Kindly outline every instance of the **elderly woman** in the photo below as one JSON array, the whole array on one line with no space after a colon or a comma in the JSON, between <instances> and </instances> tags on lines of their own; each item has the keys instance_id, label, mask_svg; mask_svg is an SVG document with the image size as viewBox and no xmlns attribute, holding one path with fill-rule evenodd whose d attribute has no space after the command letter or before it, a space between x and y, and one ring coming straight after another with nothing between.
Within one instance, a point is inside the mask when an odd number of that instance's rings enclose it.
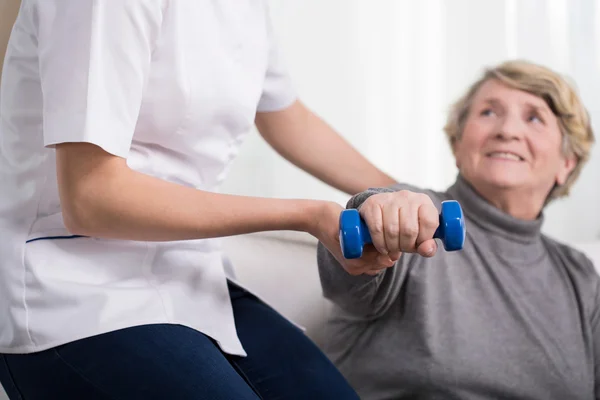
<instances>
[{"instance_id":1,"label":"elderly woman","mask_svg":"<svg viewBox=\"0 0 600 400\"><path fill-rule=\"evenodd\" d=\"M553 71L528 62L506 62L486 72L452 108L446 129L459 172L456 182L443 193L402 184L360 193L350 200L347 208L358 208L371 233L373 244L359 260L344 260L338 248L319 247L318 261L324 293L335 305L329 324L329 341L325 350L364 399L515 399L566 400L600 398L600 280L590 260L575 250L542 234L543 208L554 199L567 195L588 157L594 139L588 115L573 89ZM457 252L438 251L433 235L438 223L438 209L442 200L455 199L463 206L468 232L464 249Z\"/></svg>"}]
</instances>

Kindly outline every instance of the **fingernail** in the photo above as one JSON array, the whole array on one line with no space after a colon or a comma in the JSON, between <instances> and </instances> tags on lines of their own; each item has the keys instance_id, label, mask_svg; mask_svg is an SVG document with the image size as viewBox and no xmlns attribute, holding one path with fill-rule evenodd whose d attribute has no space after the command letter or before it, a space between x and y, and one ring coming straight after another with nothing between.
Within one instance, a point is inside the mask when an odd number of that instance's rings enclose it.
<instances>
[{"instance_id":1,"label":"fingernail","mask_svg":"<svg viewBox=\"0 0 600 400\"><path fill-rule=\"evenodd\" d=\"M433 247L431 247L426 250L426 255L428 255L428 256L433 254L434 250Z\"/></svg>"}]
</instances>

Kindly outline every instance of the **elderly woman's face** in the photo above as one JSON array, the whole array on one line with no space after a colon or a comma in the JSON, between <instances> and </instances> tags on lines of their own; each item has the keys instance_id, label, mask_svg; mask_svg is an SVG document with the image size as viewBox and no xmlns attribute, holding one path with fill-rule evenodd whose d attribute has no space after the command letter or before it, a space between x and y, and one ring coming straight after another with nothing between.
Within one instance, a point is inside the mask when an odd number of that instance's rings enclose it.
<instances>
[{"instance_id":1,"label":"elderly woman's face","mask_svg":"<svg viewBox=\"0 0 600 400\"><path fill-rule=\"evenodd\" d=\"M545 197L555 184L563 184L575 165L575 159L563 157L562 146L562 136L557 119L548 106L541 98L526 92L509 87L496 80L489 80L482 85L474 97L461 139L456 142L454 149L457 165L462 175L476 187L512 189L522 189L526 192L539 194Z\"/></svg>"}]
</instances>

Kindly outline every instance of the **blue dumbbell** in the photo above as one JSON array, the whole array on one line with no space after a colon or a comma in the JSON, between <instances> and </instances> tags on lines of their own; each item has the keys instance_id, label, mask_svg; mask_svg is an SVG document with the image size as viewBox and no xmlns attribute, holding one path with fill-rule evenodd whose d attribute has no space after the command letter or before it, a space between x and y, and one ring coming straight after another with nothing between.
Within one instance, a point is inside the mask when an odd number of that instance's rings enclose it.
<instances>
[{"instance_id":1,"label":"blue dumbbell","mask_svg":"<svg viewBox=\"0 0 600 400\"><path fill-rule=\"evenodd\" d=\"M340 216L340 231L339 236L342 252L346 259L361 258L364 245L372 243L372 239L368 228L356 209L348 209L343 211ZM442 202L441 212L439 216L439 226L435 232L433 238L440 239L442 242L446 251L455 251L463 248L466 234L463 212L458 202L453 200L449 200Z\"/></svg>"}]
</instances>

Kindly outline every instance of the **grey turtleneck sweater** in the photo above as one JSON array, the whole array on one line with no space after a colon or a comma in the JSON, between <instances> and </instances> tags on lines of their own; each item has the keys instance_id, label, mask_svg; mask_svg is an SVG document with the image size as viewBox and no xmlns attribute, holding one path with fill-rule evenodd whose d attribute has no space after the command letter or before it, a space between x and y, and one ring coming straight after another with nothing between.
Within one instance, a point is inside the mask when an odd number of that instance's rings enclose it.
<instances>
[{"instance_id":1,"label":"grey turtleneck sweater","mask_svg":"<svg viewBox=\"0 0 600 400\"><path fill-rule=\"evenodd\" d=\"M455 199L460 202L466 217L467 237L464 250L446 253L441 246L433 258L425 258L412 254L403 254L395 266L376 277L348 275L323 246L319 244L318 257L319 271L325 296L334 302L334 309L327 326L329 339L324 349L364 400L395 399L487 399L585 400L600 399L600 279L590 260L581 253L540 233L543 216L534 221L517 220L497 209L480 197L460 175L455 184L442 193L401 185L388 189L370 190L355 196L349 201L348 208L358 208L371 194L405 189L428 194L439 208L442 200Z\"/></svg>"}]
</instances>

